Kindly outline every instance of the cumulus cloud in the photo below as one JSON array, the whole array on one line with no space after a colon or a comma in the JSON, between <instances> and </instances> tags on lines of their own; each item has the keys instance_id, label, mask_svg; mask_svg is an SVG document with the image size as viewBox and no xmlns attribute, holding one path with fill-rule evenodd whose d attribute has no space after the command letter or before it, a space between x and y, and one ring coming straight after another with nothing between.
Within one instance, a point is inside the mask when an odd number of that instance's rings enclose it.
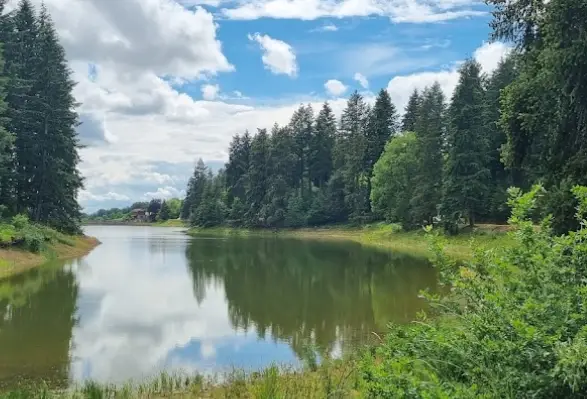
<instances>
[{"instance_id":1,"label":"cumulus cloud","mask_svg":"<svg viewBox=\"0 0 587 399\"><path fill-rule=\"evenodd\" d=\"M285 74L291 77L295 77L298 70L296 56L292 47L284 41L272 38L267 35L263 35L256 33L252 35L248 35L249 40L257 42L263 51L262 60L265 67L275 74Z\"/></svg>"},{"instance_id":2,"label":"cumulus cloud","mask_svg":"<svg viewBox=\"0 0 587 399\"><path fill-rule=\"evenodd\" d=\"M354 80L355 80L365 89L367 89L369 86L369 82L367 78L362 74L357 72L354 76Z\"/></svg>"},{"instance_id":3,"label":"cumulus cloud","mask_svg":"<svg viewBox=\"0 0 587 399\"><path fill-rule=\"evenodd\" d=\"M201 89L203 98L206 100L212 101L218 97L220 90L220 89L219 85L206 84L201 87Z\"/></svg>"},{"instance_id":4,"label":"cumulus cloud","mask_svg":"<svg viewBox=\"0 0 587 399\"><path fill-rule=\"evenodd\" d=\"M336 97L341 96L347 89L347 88L341 81L333 79L327 81L324 85L325 88L329 95Z\"/></svg>"},{"instance_id":5,"label":"cumulus cloud","mask_svg":"<svg viewBox=\"0 0 587 399\"><path fill-rule=\"evenodd\" d=\"M408 75L396 76L389 81L387 89L397 108L402 112L407 104L410 96L414 89L421 90L437 81L439 83L448 99L451 97L459 79L458 66L461 62L457 62L452 68L438 71L431 71L416 73ZM506 44L498 42L493 43L485 43L474 52L474 57L481 65L484 72L489 73L493 72L502 58L511 50Z\"/></svg>"},{"instance_id":6,"label":"cumulus cloud","mask_svg":"<svg viewBox=\"0 0 587 399\"><path fill-rule=\"evenodd\" d=\"M273 18L311 20L327 17L339 18L350 17L362 17L374 15L389 17L393 22L414 23L426 23L437 22L460 18L484 15L485 11L479 8L477 2L470 0L439 0L432 2L425 0L391 0L387 1L375 0L247 0L236 3L236 7L226 7L221 10L227 18L249 20L267 17Z\"/></svg>"},{"instance_id":7,"label":"cumulus cloud","mask_svg":"<svg viewBox=\"0 0 587 399\"><path fill-rule=\"evenodd\" d=\"M185 197L185 190L180 190L174 187L170 186L160 187L156 191L152 192L148 192L143 195L143 199L150 199L155 198L160 199L181 198Z\"/></svg>"}]
</instances>

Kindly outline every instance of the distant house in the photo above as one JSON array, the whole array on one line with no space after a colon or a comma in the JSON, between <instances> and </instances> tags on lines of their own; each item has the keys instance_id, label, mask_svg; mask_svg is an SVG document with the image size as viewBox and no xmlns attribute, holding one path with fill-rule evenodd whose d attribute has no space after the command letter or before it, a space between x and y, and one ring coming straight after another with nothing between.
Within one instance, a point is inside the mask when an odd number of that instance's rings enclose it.
<instances>
[{"instance_id":1,"label":"distant house","mask_svg":"<svg viewBox=\"0 0 587 399\"><path fill-rule=\"evenodd\" d=\"M148 212L147 213L144 209L138 208L137 209L133 209L131 212L131 220L137 222L147 222L149 221L149 217Z\"/></svg>"}]
</instances>

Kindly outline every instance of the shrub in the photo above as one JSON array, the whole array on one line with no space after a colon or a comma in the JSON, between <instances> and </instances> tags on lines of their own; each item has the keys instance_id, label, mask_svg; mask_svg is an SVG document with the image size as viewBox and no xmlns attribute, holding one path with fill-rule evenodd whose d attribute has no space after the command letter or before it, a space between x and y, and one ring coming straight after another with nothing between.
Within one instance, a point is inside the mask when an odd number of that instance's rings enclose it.
<instances>
[{"instance_id":1,"label":"shrub","mask_svg":"<svg viewBox=\"0 0 587 399\"><path fill-rule=\"evenodd\" d=\"M384 343L365 356L361 366L365 389L370 397L385 398L582 398L587 396L587 225L587 187L574 187L573 192L579 202L577 217L581 225L581 230L557 237L551 233L550 218L545 218L537 230L531 221L530 216L542 191L537 185L526 195L515 189L510 190L510 204L513 210L509 222L513 228L509 234L516 245L500 250L478 251L473 261L463 264L455 264L443 255L441 237L436 235L433 241L436 255L435 261L448 292L444 297L423 293L430 305L430 313L420 315L416 322L405 326L392 325Z\"/></svg>"}]
</instances>

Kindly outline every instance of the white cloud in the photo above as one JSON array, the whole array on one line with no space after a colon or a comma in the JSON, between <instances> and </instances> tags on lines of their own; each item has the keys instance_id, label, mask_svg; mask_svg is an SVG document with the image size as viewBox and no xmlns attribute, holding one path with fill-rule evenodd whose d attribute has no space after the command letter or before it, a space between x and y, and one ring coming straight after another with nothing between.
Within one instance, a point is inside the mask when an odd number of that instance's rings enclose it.
<instances>
[{"instance_id":1,"label":"white cloud","mask_svg":"<svg viewBox=\"0 0 587 399\"><path fill-rule=\"evenodd\" d=\"M403 112L411 94L414 89L422 90L427 86L431 86L436 80L440 84L447 98L450 99L457 84L459 79L458 66L461 62L457 62L449 69L438 71L430 71L394 77L389 82L387 89L397 108ZM490 73L494 71L502 57L506 55L511 49L503 43L497 42L493 43L485 43L474 52L474 58L481 64L482 68L485 73Z\"/></svg>"},{"instance_id":2,"label":"white cloud","mask_svg":"<svg viewBox=\"0 0 587 399\"><path fill-rule=\"evenodd\" d=\"M201 89L203 98L210 101L214 100L218 97L220 90L220 88L218 84L213 85L211 84L206 84L201 87Z\"/></svg>"},{"instance_id":3,"label":"white cloud","mask_svg":"<svg viewBox=\"0 0 587 399\"><path fill-rule=\"evenodd\" d=\"M500 60L511 51L511 47L506 44L502 42L495 42L491 43L485 43L479 48L474 52L474 58L482 65L484 72L490 73L497 68Z\"/></svg>"},{"instance_id":4,"label":"white cloud","mask_svg":"<svg viewBox=\"0 0 587 399\"><path fill-rule=\"evenodd\" d=\"M339 30L339 28L335 25L331 23L327 23L323 25L316 28L311 31L315 32L335 32Z\"/></svg>"},{"instance_id":5,"label":"white cloud","mask_svg":"<svg viewBox=\"0 0 587 399\"><path fill-rule=\"evenodd\" d=\"M272 38L267 35L263 35L257 33L248 36L249 40L257 42L263 50L262 60L265 67L275 74L285 74L291 77L295 77L298 70L296 56L292 47L288 44L280 40Z\"/></svg>"},{"instance_id":6,"label":"white cloud","mask_svg":"<svg viewBox=\"0 0 587 399\"><path fill-rule=\"evenodd\" d=\"M474 0L439 0L432 2L425 0L391 0L385 1L375 0L246 0L238 3L236 7L222 9L222 13L229 18L249 20L266 17L273 18L310 20L327 17L341 18L348 17L363 17L373 15L389 17L393 22L418 23L424 23L437 22L466 17L485 15L484 12L474 8L477 4Z\"/></svg>"},{"instance_id":7,"label":"white cloud","mask_svg":"<svg viewBox=\"0 0 587 399\"><path fill-rule=\"evenodd\" d=\"M355 80L365 89L367 89L369 86L369 82L367 78L362 74L357 72L354 76L354 80Z\"/></svg>"},{"instance_id":8,"label":"white cloud","mask_svg":"<svg viewBox=\"0 0 587 399\"><path fill-rule=\"evenodd\" d=\"M337 97L341 96L347 89L347 88L341 81L332 79L327 81L324 85L325 89L327 90L328 94L332 96Z\"/></svg>"},{"instance_id":9,"label":"white cloud","mask_svg":"<svg viewBox=\"0 0 587 399\"><path fill-rule=\"evenodd\" d=\"M170 186L165 186L167 187L162 187L158 188L156 192L148 192L143 195L143 199L149 200L154 198L159 199L182 198L186 196L185 190L180 190L174 187Z\"/></svg>"},{"instance_id":10,"label":"white cloud","mask_svg":"<svg viewBox=\"0 0 587 399\"><path fill-rule=\"evenodd\" d=\"M97 201L113 200L114 201L130 201L130 198L125 195L120 194L113 192L109 192L103 195L95 195L90 192L86 190L81 190L79 193L79 199L82 201L92 200Z\"/></svg>"}]
</instances>

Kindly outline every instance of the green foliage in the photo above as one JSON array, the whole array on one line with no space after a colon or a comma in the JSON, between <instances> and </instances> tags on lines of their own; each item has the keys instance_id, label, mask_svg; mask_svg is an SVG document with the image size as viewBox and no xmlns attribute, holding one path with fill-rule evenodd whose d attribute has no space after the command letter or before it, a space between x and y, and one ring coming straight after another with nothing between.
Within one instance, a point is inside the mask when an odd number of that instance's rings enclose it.
<instances>
[{"instance_id":1,"label":"green foliage","mask_svg":"<svg viewBox=\"0 0 587 399\"><path fill-rule=\"evenodd\" d=\"M446 229L453 232L458 231L457 219L459 214L466 218L470 226L474 226L475 220L482 214L488 203L489 193L489 166L487 134L485 128L485 93L482 85L481 74L481 65L473 60L468 60L460 68L459 82L456 86L448 113L447 156L444 164L443 187L443 195L441 207L443 221Z\"/></svg>"},{"instance_id":2,"label":"green foliage","mask_svg":"<svg viewBox=\"0 0 587 399\"><path fill-rule=\"evenodd\" d=\"M579 398L587 395L587 365L584 354L587 335L587 316L582 305L585 294L587 244L587 228L558 237L551 234L550 218L545 218L537 229L531 219L544 192L541 186L536 186L525 195L518 189L510 189L511 216L509 222L513 229L510 235L516 244L510 248L478 252L472 261L460 264L451 261L442 253L441 245L436 244L436 264L440 271L442 282L451 290L442 296L425 294L431 308L428 314L422 313L416 322L404 326L392 325L384 343L365 357L361 367L366 389L371 397L408 398ZM587 226L584 218L587 207L587 188L575 187L573 191L579 201L578 213L582 226Z\"/></svg>"},{"instance_id":3,"label":"green foliage","mask_svg":"<svg viewBox=\"0 0 587 399\"><path fill-rule=\"evenodd\" d=\"M407 227L411 227L413 223L411 218L412 212L411 206L412 190L416 183L414 179L418 164L418 143L416 135L412 132L407 132L390 140L387 144L384 152L375 165L372 181L371 201L374 212L389 222L398 222Z\"/></svg>"},{"instance_id":4,"label":"green foliage","mask_svg":"<svg viewBox=\"0 0 587 399\"><path fill-rule=\"evenodd\" d=\"M19 214L14 216L10 222L6 221L0 224L0 247L12 247L24 249L31 252L37 253L46 249L48 244L53 243L63 243L69 245L73 245L70 239L53 229L30 221L27 215L23 214Z\"/></svg>"}]
</instances>

